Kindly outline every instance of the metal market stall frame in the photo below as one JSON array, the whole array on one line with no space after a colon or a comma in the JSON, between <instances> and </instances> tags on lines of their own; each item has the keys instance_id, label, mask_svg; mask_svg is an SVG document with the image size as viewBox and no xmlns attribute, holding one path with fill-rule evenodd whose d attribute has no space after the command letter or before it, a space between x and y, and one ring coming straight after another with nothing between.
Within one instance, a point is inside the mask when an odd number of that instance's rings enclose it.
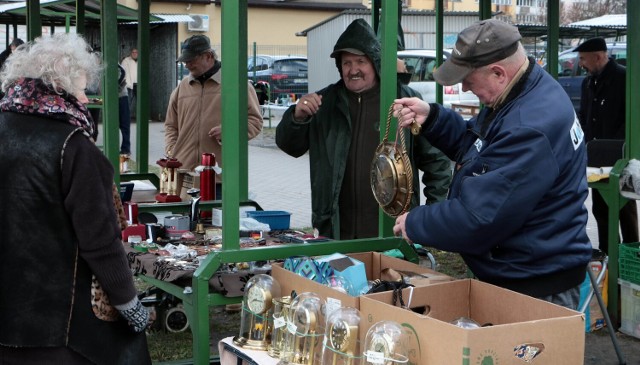
<instances>
[{"instance_id":1,"label":"metal market stall frame","mask_svg":"<svg viewBox=\"0 0 640 365\"><path fill-rule=\"evenodd\" d=\"M277 259L295 255L322 255L337 251L346 253L375 250L399 248L408 260L417 262L417 254L406 242L392 235L393 220L379 213L380 238L301 245L287 245L262 248L239 249L239 206L253 203L248 198L248 153L246 124L233 122L247 119L247 96L243 85L247 83L246 69L243 69L247 55L247 12L248 0L221 0L222 22L222 54L226 65L222 70L224 82L222 121L225 130L223 192L222 201L200 202L201 208L222 207L224 221L222 250L210 254L192 276L192 293L186 294L181 287L146 276L139 276L145 281L181 299L192 327L193 339L193 364L208 364L219 360L210 356L209 306L240 302L240 298L227 298L218 293L210 293L209 280L224 263ZM42 22L41 13L52 18L73 14L79 33L83 32L87 10L86 4L99 4L104 59L107 65L103 87L105 122L104 152L117 170L119 165L118 136L117 61L117 22L118 6L115 1L75 0L75 8L64 14L53 14L43 10L46 1L28 0L25 13L29 41L39 36ZM150 179L157 187L158 177L148 172L149 70L149 36L150 0L139 0L137 13L139 58L138 62L137 137L137 173L119 175L116 180ZM592 188L600 190L610 207L610 227L618 227L618 210L627 201L620 194L617 184L622 169L630 158L638 158L640 154L640 124L640 103L634 102L633 97L640 95L640 60L636 57L629 57L627 63L627 135L624 159L616 164L608 182L590 184ZM395 99L396 53L398 38L399 0L373 0L372 22L380 35L382 43L381 116L386 116L386 108ZM559 29L559 0L548 0L548 39L547 50L549 69L556 78ZM640 18L640 2L628 1L627 9L628 25L628 54L640 55L640 24L631 20ZM617 288L619 236L613 228L609 234L609 288ZM438 63L442 63L443 0L436 0L436 30ZM174 212L188 212L189 208L187 203L140 205L140 210L170 210ZM609 290L609 313L616 324L618 317L618 290ZM491 18L491 0L479 0L480 19ZM437 86L437 101L442 103L442 86Z\"/></svg>"}]
</instances>

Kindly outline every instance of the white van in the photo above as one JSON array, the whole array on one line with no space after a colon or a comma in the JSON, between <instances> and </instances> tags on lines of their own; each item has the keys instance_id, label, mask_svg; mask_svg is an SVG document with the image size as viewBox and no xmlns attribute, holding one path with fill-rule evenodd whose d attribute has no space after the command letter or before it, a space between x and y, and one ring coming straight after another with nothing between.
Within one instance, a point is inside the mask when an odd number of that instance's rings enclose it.
<instances>
[{"instance_id":1,"label":"white van","mask_svg":"<svg viewBox=\"0 0 640 365\"><path fill-rule=\"evenodd\" d=\"M436 98L436 83L433 77L433 73L436 63L436 54L435 50L418 49L412 50L405 50L397 52L398 57L404 61L408 71L412 76L409 86L420 93L424 101L431 102L435 102ZM450 86L443 86L443 105L448 108L453 104L458 104L479 106L479 100L471 91L463 92L461 83ZM450 54L445 51L443 57L445 60Z\"/></svg>"}]
</instances>

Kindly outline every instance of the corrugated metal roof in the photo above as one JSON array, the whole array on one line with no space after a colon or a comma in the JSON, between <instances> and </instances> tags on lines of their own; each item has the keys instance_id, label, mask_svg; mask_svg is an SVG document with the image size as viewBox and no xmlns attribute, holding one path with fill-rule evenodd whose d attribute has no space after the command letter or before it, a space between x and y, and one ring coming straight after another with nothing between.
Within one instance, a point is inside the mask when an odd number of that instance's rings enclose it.
<instances>
[{"instance_id":1,"label":"corrugated metal roof","mask_svg":"<svg viewBox=\"0 0 640 365\"><path fill-rule=\"evenodd\" d=\"M602 16L598 17L584 20L568 24L571 26L576 26L583 27L581 26L594 27L602 27L617 28L622 27L626 28L627 24L627 14L609 14Z\"/></svg>"},{"instance_id":2,"label":"corrugated metal roof","mask_svg":"<svg viewBox=\"0 0 640 365\"><path fill-rule=\"evenodd\" d=\"M64 25L66 21L65 17L70 15L72 24L75 24L76 0L40 0L40 6L41 20L43 25ZM26 1L22 1L0 5L0 24L26 24ZM100 17L101 5L100 0L85 0L85 22L90 23L95 23L100 21ZM137 20L138 11L120 4L116 4L116 12L118 23ZM152 15L150 15L150 22L159 21L162 19Z\"/></svg>"},{"instance_id":3,"label":"corrugated metal roof","mask_svg":"<svg viewBox=\"0 0 640 365\"><path fill-rule=\"evenodd\" d=\"M19 1L21 2L14 2L0 5L0 13L6 12L7 11L25 7L25 2L23 1ZM57 0L41 0L39 4L44 4Z\"/></svg>"},{"instance_id":4,"label":"corrugated metal roof","mask_svg":"<svg viewBox=\"0 0 640 365\"><path fill-rule=\"evenodd\" d=\"M161 21L155 21L151 23L187 23L193 21L193 18L186 14L165 14L153 13L152 15L162 19Z\"/></svg>"}]
</instances>

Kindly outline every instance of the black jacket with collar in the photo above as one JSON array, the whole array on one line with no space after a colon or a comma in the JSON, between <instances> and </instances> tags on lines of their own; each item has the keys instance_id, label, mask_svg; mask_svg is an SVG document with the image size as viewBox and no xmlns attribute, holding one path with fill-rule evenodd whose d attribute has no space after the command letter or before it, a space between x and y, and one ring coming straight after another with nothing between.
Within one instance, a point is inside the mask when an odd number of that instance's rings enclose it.
<instances>
[{"instance_id":1,"label":"black jacket with collar","mask_svg":"<svg viewBox=\"0 0 640 365\"><path fill-rule=\"evenodd\" d=\"M594 139L625 139L626 111L625 93L626 83L626 68L610 58L600 74L587 76L583 81L582 86L579 118L581 125L585 133L587 142Z\"/></svg>"}]
</instances>

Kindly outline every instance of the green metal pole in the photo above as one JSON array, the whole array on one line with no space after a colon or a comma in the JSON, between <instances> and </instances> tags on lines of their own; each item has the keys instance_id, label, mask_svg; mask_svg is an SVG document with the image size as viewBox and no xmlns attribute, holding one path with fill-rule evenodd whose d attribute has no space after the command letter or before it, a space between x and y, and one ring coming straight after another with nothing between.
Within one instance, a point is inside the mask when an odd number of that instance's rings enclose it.
<instances>
[{"instance_id":1,"label":"green metal pole","mask_svg":"<svg viewBox=\"0 0 640 365\"><path fill-rule=\"evenodd\" d=\"M76 33L81 34L85 34L86 30L85 23L85 0L76 0Z\"/></svg>"},{"instance_id":2,"label":"green metal pole","mask_svg":"<svg viewBox=\"0 0 640 365\"><path fill-rule=\"evenodd\" d=\"M222 105L226 106L222 109L223 151L223 222L223 250L239 250L239 204L241 196L246 197L248 189L247 123L237 123L247 120L247 77L246 68L247 50L247 0L239 0L234 2L221 2L222 33L222 52L226 61L222 70ZM212 256L193 275L193 309L195 320L193 331L194 336L193 343L194 364L199 365L209 364L209 340L208 301L209 279L221 264L216 255Z\"/></svg>"},{"instance_id":3,"label":"green metal pole","mask_svg":"<svg viewBox=\"0 0 640 365\"><path fill-rule=\"evenodd\" d=\"M222 124L223 142L222 146L223 176L223 249L234 249L239 247L239 201L247 195L248 158L247 160L247 123L237 121L247 121L247 75L246 71L247 47L247 27L246 0L241 1L228 1L222 2L221 12L222 32L222 53L225 59L222 69L222 105L226 106L222 110Z\"/></svg>"},{"instance_id":4,"label":"green metal pole","mask_svg":"<svg viewBox=\"0 0 640 365\"><path fill-rule=\"evenodd\" d=\"M480 0L479 7L479 14L480 20L489 19L492 17L491 6L491 0Z\"/></svg>"},{"instance_id":5,"label":"green metal pole","mask_svg":"<svg viewBox=\"0 0 640 365\"><path fill-rule=\"evenodd\" d=\"M40 36L42 32L42 26L40 12L40 5L38 0L27 0L26 5L27 18L26 16L27 24L27 37L29 41L31 41Z\"/></svg>"},{"instance_id":6,"label":"green metal pole","mask_svg":"<svg viewBox=\"0 0 640 365\"><path fill-rule=\"evenodd\" d=\"M380 22L380 15L381 1L383 0L373 0L372 4L371 13L371 25L375 33L379 35L380 33L380 28L379 30Z\"/></svg>"},{"instance_id":7,"label":"green metal pole","mask_svg":"<svg viewBox=\"0 0 640 365\"><path fill-rule=\"evenodd\" d=\"M551 75L553 77L557 79L558 65L559 24L560 18L560 4L559 0L548 0L548 6L547 23L548 31L546 55L547 57L547 69Z\"/></svg>"},{"instance_id":8,"label":"green metal pole","mask_svg":"<svg viewBox=\"0 0 640 365\"><path fill-rule=\"evenodd\" d=\"M398 25L399 13L397 0L383 0L382 3L380 25L378 36L380 37L382 50L381 61L381 71L380 80L381 84L380 95L380 140L384 137L389 108L396 97L397 89L397 69L396 65L398 42ZM379 237L388 237L393 236L393 229L394 221L379 209ZM397 123L392 122L390 127L389 136L396 136Z\"/></svg>"},{"instance_id":9,"label":"green metal pole","mask_svg":"<svg viewBox=\"0 0 640 365\"><path fill-rule=\"evenodd\" d=\"M138 40L137 45L138 52L137 69L136 114L136 145L137 167L138 173L145 174L149 172L149 121L150 117L149 98L149 94L150 62L149 58L150 50L150 28L149 24L150 12L150 0L138 0L138 32L137 36Z\"/></svg>"},{"instance_id":10,"label":"green metal pole","mask_svg":"<svg viewBox=\"0 0 640 365\"><path fill-rule=\"evenodd\" d=\"M113 36L117 33L117 7L115 1L101 1L101 27L102 49L103 61L106 65L104 75L104 79L102 85L102 91L104 98L103 116L104 134L104 151L106 156L111 162L114 167L114 179L117 185L120 181L119 170L119 124L118 101L118 87L117 83L118 75L118 58L117 37Z\"/></svg>"},{"instance_id":11,"label":"green metal pole","mask_svg":"<svg viewBox=\"0 0 640 365\"><path fill-rule=\"evenodd\" d=\"M626 66L627 70L626 93L626 105L627 109L626 130L626 156L631 159L636 159L640 158L640 105L637 101L640 94L640 57L628 57ZM637 20L640 16L640 3L637 1L627 1L627 55L640 55L640 25Z\"/></svg>"},{"instance_id":12,"label":"green metal pole","mask_svg":"<svg viewBox=\"0 0 640 365\"><path fill-rule=\"evenodd\" d=\"M609 289L608 304L608 312L613 322L616 327L620 319L619 310L619 289L618 285L619 271L618 261L619 257L619 211L627 202L626 198L621 197L618 186L619 175L615 174L610 177L610 183L615 191L607 201L609 212L609 232L608 236L609 258L610 263L607 284ZM626 126L625 155L626 159L618 161L613 171L620 172L628 162L628 159L638 159L640 155L640 144L637 140L640 136L640 127L637 123L640 119L640 106L636 99L640 92L640 60L636 57L628 57L626 67ZM640 50L640 38L638 34L640 27L636 20L640 15L640 1L627 1L627 54L638 54Z\"/></svg>"},{"instance_id":13,"label":"green metal pole","mask_svg":"<svg viewBox=\"0 0 640 365\"><path fill-rule=\"evenodd\" d=\"M435 13L436 35L436 63L439 67L444 61L443 50L444 52L444 43L443 39L444 27L443 25L444 21L444 0L436 0L435 8L436 14ZM439 104L443 104L443 87L440 83L436 83L436 98L435 102ZM431 102L428 99L427 102Z\"/></svg>"}]
</instances>

